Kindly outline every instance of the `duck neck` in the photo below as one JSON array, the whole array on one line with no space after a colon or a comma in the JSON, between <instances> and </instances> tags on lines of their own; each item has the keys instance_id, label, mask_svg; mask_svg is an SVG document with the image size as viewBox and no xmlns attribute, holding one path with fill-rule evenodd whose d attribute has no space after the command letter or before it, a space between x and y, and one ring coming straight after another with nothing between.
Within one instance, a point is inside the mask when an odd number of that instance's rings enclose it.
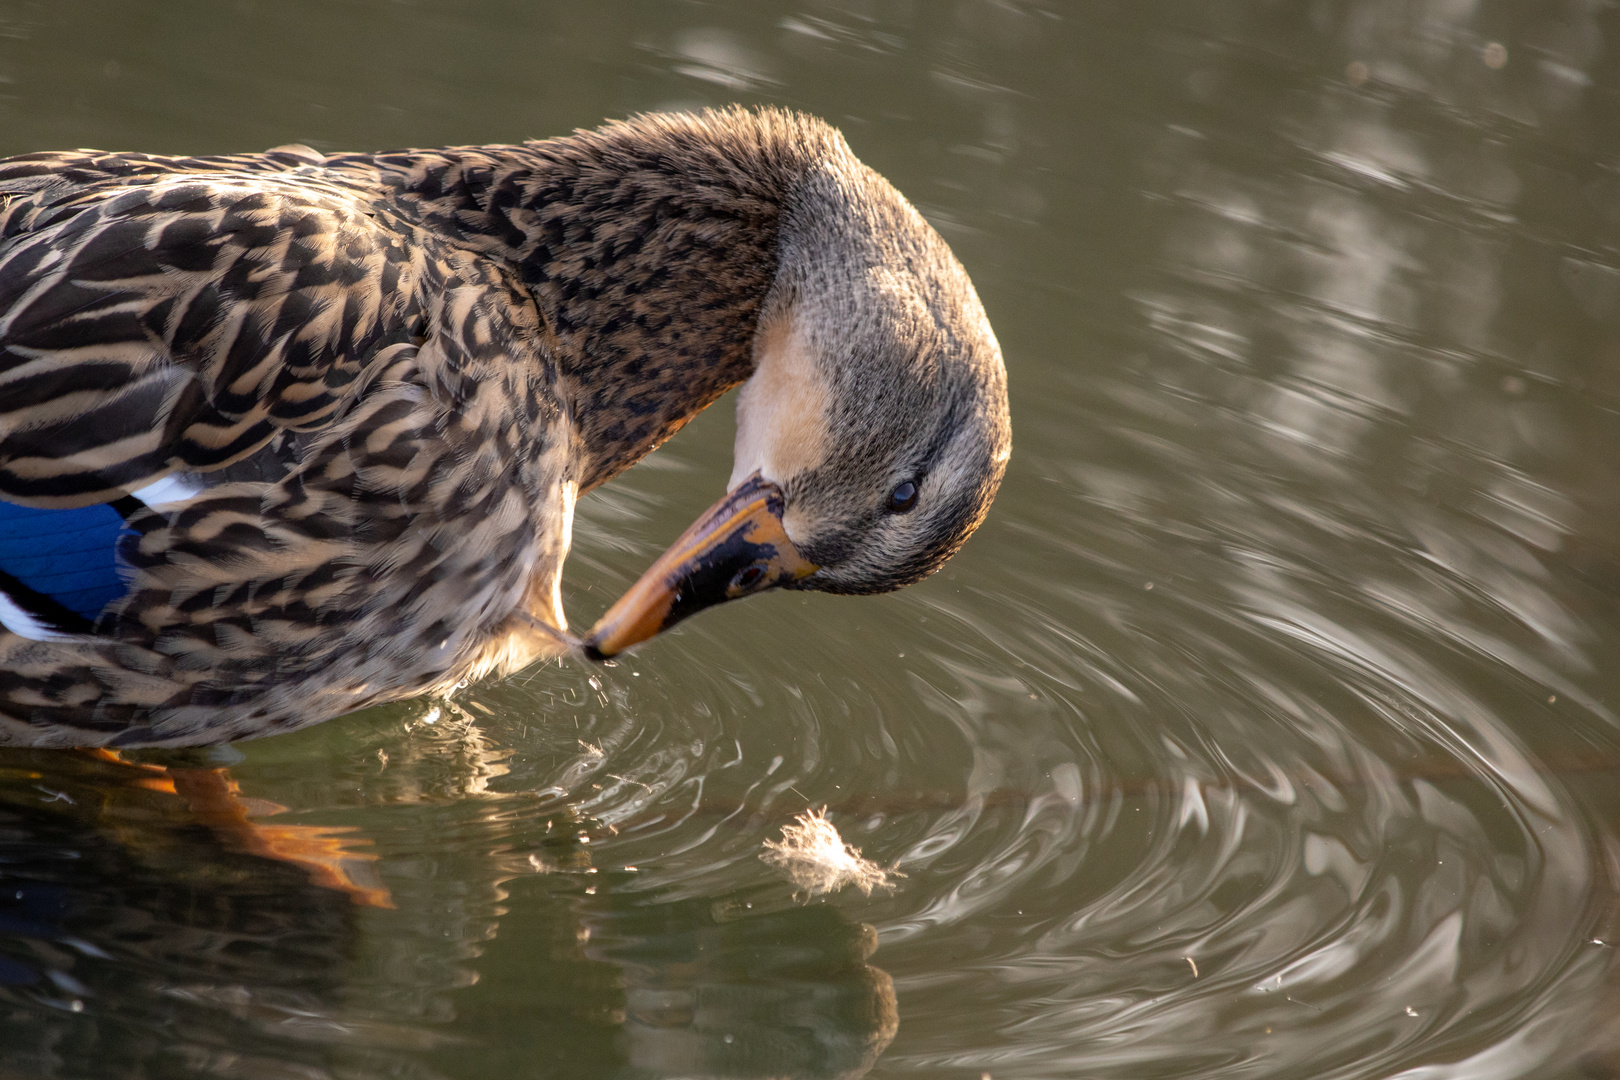
<instances>
[{"instance_id":1,"label":"duck neck","mask_svg":"<svg viewBox=\"0 0 1620 1080\"><path fill-rule=\"evenodd\" d=\"M779 225L784 202L808 169L842 146L842 139L824 123L784 113L727 112L647 117L574 136L508 147L455 150L457 177L435 181L453 229L488 252L514 261L540 311L549 339L542 351L556 362L555 385L581 440L579 487L587 491L627 468L753 371L752 344L761 307L776 275Z\"/></svg>"}]
</instances>

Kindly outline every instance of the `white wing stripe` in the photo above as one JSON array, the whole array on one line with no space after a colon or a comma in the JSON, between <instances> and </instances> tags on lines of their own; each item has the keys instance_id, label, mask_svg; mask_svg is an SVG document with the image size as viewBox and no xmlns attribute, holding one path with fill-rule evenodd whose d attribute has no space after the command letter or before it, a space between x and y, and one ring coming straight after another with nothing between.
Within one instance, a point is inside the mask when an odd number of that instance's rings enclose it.
<instances>
[{"instance_id":1,"label":"white wing stripe","mask_svg":"<svg viewBox=\"0 0 1620 1080\"><path fill-rule=\"evenodd\" d=\"M190 499L204 490L203 486L189 476L178 474L171 474L130 493L135 498L153 509Z\"/></svg>"},{"instance_id":2,"label":"white wing stripe","mask_svg":"<svg viewBox=\"0 0 1620 1080\"><path fill-rule=\"evenodd\" d=\"M4 592L0 592L0 624L17 635L35 640L64 640L71 636L48 628L19 606Z\"/></svg>"}]
</instances>

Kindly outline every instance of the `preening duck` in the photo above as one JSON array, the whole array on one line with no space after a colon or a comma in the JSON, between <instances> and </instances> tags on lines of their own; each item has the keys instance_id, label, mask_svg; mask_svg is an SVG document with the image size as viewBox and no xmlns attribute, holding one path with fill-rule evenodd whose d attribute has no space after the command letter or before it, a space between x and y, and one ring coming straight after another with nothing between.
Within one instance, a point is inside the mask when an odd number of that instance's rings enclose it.
<instances>
[{"instance_id":1,"label":"preening duck","mask_svg":"<svg viewBox=\"0 0 1620 1080\"><path fill-rule=\"evenodd\" d=\"M596 659L619 652L710 605L776 587L860 594L892 590L933 573L983 520L1010 449L1004 368L996 341L967 274L923 218L824 122L788 112L735 110L649 116L546 142L326 156L300 146L241 156L182 158L88 152L34 154L0 163L0 744L63 746L199 745L293 730L370 704L430 692L571 648L558 589L576 498L627 468L738 383L735 467L726 492L605 615L578 647Z\"/></svg>"}]
</instances>

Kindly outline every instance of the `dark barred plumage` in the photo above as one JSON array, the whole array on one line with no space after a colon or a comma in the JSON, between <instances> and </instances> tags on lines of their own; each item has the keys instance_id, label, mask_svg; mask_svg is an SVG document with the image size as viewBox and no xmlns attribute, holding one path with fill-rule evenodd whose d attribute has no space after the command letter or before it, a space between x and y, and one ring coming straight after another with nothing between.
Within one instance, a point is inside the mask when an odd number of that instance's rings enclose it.
<instances>
[{"instance_id":1,"label":"dark barred plumage","mask_svg":"<svg viewBox=\"0 0 1620 1080\"><path fill-rule=\"evenodd\" d=\"M287 730L381 701L428 691L557 651L563 616L556 594L575 497L622 471L754 369L755 327L777 276L782 219L805 175L849 151L824 123L785 113L734 110L695 117L650 117L545 143L323 156L300 146L243 156L182 158L84 152L29 155L0 162L0 500L30 508L113 505L125 519L116 554L128 590L96 615L88 631L55 625L44 598L13 595L21 609L0 632L0 742L46 745L198 744ZM158 491L166 477L185 486L183 498Z\"/></svg>"}]
</instances>

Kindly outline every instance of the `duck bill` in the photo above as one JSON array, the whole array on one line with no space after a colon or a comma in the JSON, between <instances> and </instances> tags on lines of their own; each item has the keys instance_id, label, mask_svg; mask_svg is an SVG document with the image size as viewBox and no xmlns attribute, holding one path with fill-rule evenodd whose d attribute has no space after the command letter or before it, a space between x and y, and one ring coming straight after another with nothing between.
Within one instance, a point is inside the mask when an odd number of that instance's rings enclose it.
<instances>
[{"instance_id":1,"label":"duck bill","mask_svg":"<svg viewBox=\"0 0 1620 1080\"><path fill-rule=\"evenodd\" d=\"M583 642L585 655L600 661L650 638L704 608L805 578L819 568L799 555L782 524L784 497L781 489L756 473L707 510L598 621Z\"/></svg>"}]
</instances>

